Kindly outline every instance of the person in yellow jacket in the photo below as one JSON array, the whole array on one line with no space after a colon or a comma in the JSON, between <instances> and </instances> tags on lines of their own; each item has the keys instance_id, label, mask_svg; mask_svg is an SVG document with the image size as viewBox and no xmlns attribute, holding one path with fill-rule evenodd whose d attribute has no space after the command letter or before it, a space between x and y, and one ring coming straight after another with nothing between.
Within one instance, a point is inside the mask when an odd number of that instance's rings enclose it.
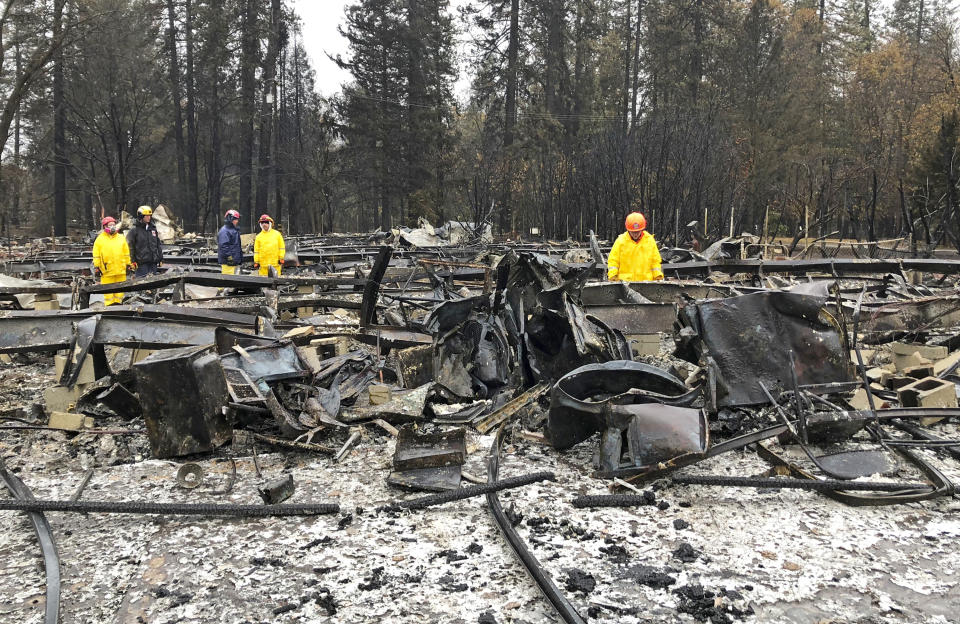
<instances>
[{"instance_id":1,"label":"person in yellow jacket","mask_svg":"<svg viewBox=\"0 0 960 624\"><path fill-rule=\"evenodd\" d=\"M100 284L108 284L126 281L128 268L132 270L129 248L126 238L117 233L117 224L115 218L107 216L102 221L103 230L94 242L93 251L94 275L100 277ZM123 293L106 293L104 297L106 306L122 303Z\"/></svg>"},{"instance_id":2,"label":"person in yellow jacket","mask_svg":"<svg viewBox=\"0 0 960 624\"><path fill-rule=\"evenodd\" d=\"M268 214L260 215L259 222L262 231L257 234L254 243L254 268L259 268L259 276L269 276L269 267L272 266L276 269L277 275L281 274L285 251L285 245L282 235L273 228L273 220Z\"/></svg>"},{"instance_id":3,"label":"person in yellow jacket","mask_svg":"<svg viewBox=\"0 0 960 624\"><path fill-rule=\"evenodd\" d=\"M646 219L640 212L633 212L627 216L625 223L626 229L615 241L608 258L608 279L612 281L647 281L664 279L661 257L654 236L646 231Z\"/></svg>"}]
</instances>

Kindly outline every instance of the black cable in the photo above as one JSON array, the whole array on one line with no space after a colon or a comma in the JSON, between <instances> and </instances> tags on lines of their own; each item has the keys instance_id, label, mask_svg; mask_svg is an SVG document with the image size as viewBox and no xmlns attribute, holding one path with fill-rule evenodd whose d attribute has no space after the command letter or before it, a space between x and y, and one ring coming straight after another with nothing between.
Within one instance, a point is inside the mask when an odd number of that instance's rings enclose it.
<instances>
[{"instance_id":1,"label":"black cable","mask_svg":"<svg viewBox=\"0 0 960 624\"><path fill-rule=\"evenodd\" d=\"M720 475L689 475L672 477L673 483L684 485L730 486L741 487L776 488L819 490L897 491L917 489L928 489L932 486L928 483L848 481L835 479L820 479L816 480L755 477L743 477Z\"/></svg>"},{"instance_id":2,"label":"black cable","mask_svg":"<svg viewBox=\"0 0 960 624\"><path fill-rule=\"evenodd\" d=\"M585 621L557 586L517 532L504 511L496 492L487 493L487 502L491 513L502 534L529 574L566 624L585 624ZM506 428L506 423L500 425L495 440L491 446L487 464L489 481L494 483L498 481L501 444L505 436Z\"/></svg>"},{"instance_id":3,"label":"black cable","mask_svg":"<svg viewBox=\"0 0 960 624\"><path fill-rule=\"evenodd\" d=\"M116 513L133 514L188 515L238 517L310 516L340 513L339 504L290 504L284 505L208 504L92 501L24 500L0 500L0 510L10 510L36 512Z\"/></svg>"},{"instance_id":4,"label":"black cable","mask_svg":"<svg viewBox=\"0 0 960 624\"><path fill-rule=\"evenodd\" d=\"M932 487L928 483L861 482L836 480L817 480L758 478L712 475L696 475L672 477L673 483L684 485L698 485L736 487L749 487L779 489L799 489L819 491L830 490L896 492L910 490L926 490ZM650 497L639 495L593 495L574 498L572 505L579 508L598 507L628 507L650 505Z\"/></svg>"}]
</instances>

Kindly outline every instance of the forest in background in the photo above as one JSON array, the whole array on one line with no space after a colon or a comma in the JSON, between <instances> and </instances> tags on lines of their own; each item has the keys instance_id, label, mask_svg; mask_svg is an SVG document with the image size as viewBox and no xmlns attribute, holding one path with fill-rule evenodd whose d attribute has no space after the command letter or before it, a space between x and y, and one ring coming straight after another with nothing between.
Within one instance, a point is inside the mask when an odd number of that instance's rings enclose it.
<instances>
[{"instance_id":1,"label":"forest in background","mask_svg":"<svg viewBox=\"0 0 960 624\"><path fill-rule=\"evenodd\" d=\"M533 227L548 237L582 239L590 229L609 239L621 230L625 213L640 210L661 242L680 243L691 221L710 238L741 232L791 237L908 238L923 251L938 244L960 249L960 112L956 15L944 0L474 0L455 11L448 0L354 0L340 17L350 50L336 61L353 76L342 92L328 99L318 96L298 17L283 0L3 0L0 4L0 233L63 234L97 228L100 216L159 202L172 207L186 230L211 233L229 207L241 211L244 230L254 225L256 215L269 212L289 233L356 231L452 220L490 223L499 234L526 236ZM470 92L458 98L453 90L459 67L471 68Z\"/></svg>"}]
</instances>

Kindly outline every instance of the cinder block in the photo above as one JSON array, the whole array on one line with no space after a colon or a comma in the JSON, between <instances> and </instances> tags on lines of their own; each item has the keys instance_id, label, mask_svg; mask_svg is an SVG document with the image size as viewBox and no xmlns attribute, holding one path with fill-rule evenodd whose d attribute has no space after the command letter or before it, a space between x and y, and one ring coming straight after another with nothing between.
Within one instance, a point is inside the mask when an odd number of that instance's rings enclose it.
<instances>
[{"instance_id":1,"label":"cinder block","mask_svg":"<svg viewBox=\"0 0 960 624\"><path fill-rule=\"evenodd\" d=\"M948 350L946 346L938 345L929 346L929 345L896 342L890 343L893 355L908 356L914 353L918 353L920 357L931 360L941 359L948 355Z\"/></svg>"},{"instance_id":2,"label":"cinder block","mask_svg":"<svg viewBox=\"0 0 960 624\"><path fill-rule=\"evenodd\" d=\"M949 381L939 379L935 377L927 377L899 389L897 394L902 407L939 408L954 408L958 407L955 384ZM921 424L927 425L939 421L939 418L926 418L921 420Z\"/></svg>"},{"instance_id":3,"label":"cinder block","mask_svg":"<svg viewBox=\"0 0 960 624\"><path fill-rule=\"evenodd\" d=\"M907 355L894 354L893 361L897 371L903 371L908 368L921 365L930 364L932 361L920 355L918 351Z\"/></svg>"},{"instance_id":4,"label":"cinder block","mask_svg":"<svg viewBox=\"0 0 960 624\"><path fill-rule=\"evenodd\" d=\"M869 401L866 390L863 388L858 388L855 392L852 398L847 401L854 410L866 410L870 408Z\"/></svg>"},{"instance_id":5,"label":"cinder block","mask_svg":"<svg viewBox=\"0 0 960 624\"><path fill-rule=\"evenodd\" d=\"M315 307L296 307L296 313L299 318L307 318L313 316L315 313ZM314 285L301 285L297 287L297 292L301 294L314 294Z\"/></svg>"},{"instance_id":6,"label":"cinder block","mask_svg":"<svg viewBox=\"0 0 960 624\"><path fill-rule=\"evenodd\" d=\"M86 389L86 384L78 384L72 387L60 386L55 386L47 387L44 391L44 400L46 407L48 413L69 411Z\"/></svg>"},{"instance_id":7,"label":"cinder block","mask_svg":"<svg viewBox=\"0 0 960 624\"><path fill-rule=\"evenodd\" d=\"M347 338L341 337L331 337L327 338L315 339L310 342L310 346L316 349L321 360L339 355L343 355L349 352L349 342Z\"/></svg>"},{"instance_id":8,"label":"cinder block","mask_svg":"<svg viewBox=\"0 0 960 624\"><path fill-rule=\"evenodd\" d=\"M89 356L85 358L78 377L75 383L78 385L85 385L96 381L96 375L95 377L93 358ZM67 356L62 354L55 355L55 363L56 379L60 379L67 362Z\"/></svg>"},{"instance_id":9,"label":"cinder block","mask_svg":"<svg viewBox=\"0 0 960 624\"><path fill-rule=\"evenodd\" d=\"M368 388L369 401L370 405L381 405L390 401L392 396L391 388L389 386L381 384L371 384Z\"/></svg>"},{"instance_id":10,"label":"cinder block","mask_svg":"<svg viewBox=\"0 0 960 624\"><path fill-rule=\"evenodd\" d=\"M872 368L868 370L867 369L866 374L867 378L873 383L878 383L882 384L885 371L880 368Z\"/></svg>"},{"instance_id":11,"label":"cinder block","mask_svg":"<svg viewBox=\"0 0 960 624\"><path fill-rule=\"evenodd\" d=\"M921 379L935 375L934 374L934 368L932 364L926 364L922 365L910 367L903 370L903 374L908 377L911 377L915 379Z\"/></svg>"},{"instance_id":12,"label":"cinder block","mask_svg":"<svg viewBox=\"0 0 960 624\"><path fill-rule=\"evenodd\" d=\"M4 354L0 354L0 363L5 364L12 364L13 361L11 356L8 354L2 353Z\"/></svg>"},{"instance_id":13,"label":"cinder block","mask_svg":"<svg viewBox=\"0 0 960 624\"><path fill-rule=\"evenodd\" d=\"M34 301L34 310L59 310L60 306L59 301L56 299L45 301Z\"/></svg>"},{"instance_id":14,"label":"cinder block","mask_svg":"<svg viewBox=\"0 0 960 624\"><path fill-rule=\"evenodd\" d=\"M911 384L917 380L913 377L897 376L893 376L888 380L887 387L893 390L897 390Z\"/></svg>"},{"instance_id":15,"label":"cinder block","mask_svg":"<svg viewBox=\"0 0 960 624\"><path fill-rule=\"evenodd\" d=\"M82 414L69 412L55 411L50 414L48 425L50 427L60 429L79 430L85 427L86 417ZM91 425L93 419L91 418Z\"/></svg>"}]
</instances>

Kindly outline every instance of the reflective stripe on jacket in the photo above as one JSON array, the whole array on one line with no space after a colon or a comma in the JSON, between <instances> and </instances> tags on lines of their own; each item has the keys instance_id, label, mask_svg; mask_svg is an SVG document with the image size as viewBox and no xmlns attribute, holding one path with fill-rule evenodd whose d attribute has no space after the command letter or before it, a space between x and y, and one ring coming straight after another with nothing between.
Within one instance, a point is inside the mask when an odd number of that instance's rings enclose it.
<instances>
[{"instance_id":1,"label":"reflective stripe on jacket","mask_svg":"<svg viewBox=\"0 0 960 624\"><path fill-rule=\"evenodd\" d=\"M624 281L647 281L664 278L661 267L662 261L654 236L644 231L638 241L634 241L628 232L622 233L616 240L611 250L608 260L608 279Z\"/></svg>"},{"instance_id":2,"label":"reflective stripe on jacket","mask_svg":"<svg viewBox=\"0 0 960 624\"><path fill-rule=\"evenodd\" d=\"M253 262L256 264L277 266L283 258L285 254L285 244L282 235L278 231L271 227L269 230L258 233L255 239L254 246L254 253Z\"/></svg>"},{"instance_id":3,"label":"reflective stripe on jacket","mask_svg":"<svg viewBox=\"0 0 960 624\"><path fill-rule=\"evenodd\" d=\"M125 276L130 260L129 246L125 237L117 233L110 235L105 232L101 232L95 241L93 248L93 258L94 264L104 276Z\"/></svg>"}]
</instances>

